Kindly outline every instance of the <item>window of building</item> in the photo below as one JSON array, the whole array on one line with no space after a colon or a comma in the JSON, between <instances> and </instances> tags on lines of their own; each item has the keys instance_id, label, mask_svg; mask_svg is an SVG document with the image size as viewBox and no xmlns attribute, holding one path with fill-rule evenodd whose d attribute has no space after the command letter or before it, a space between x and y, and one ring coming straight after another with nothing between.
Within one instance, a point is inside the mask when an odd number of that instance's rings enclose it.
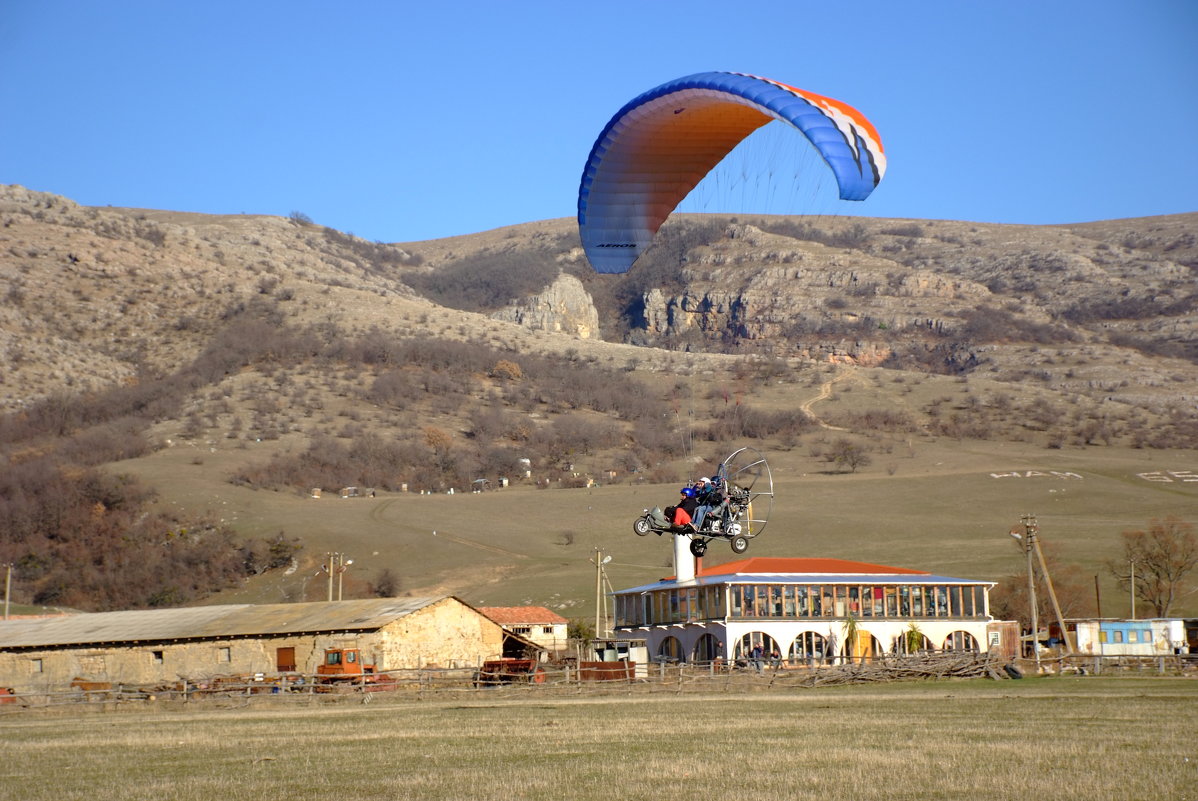
<instances>
[{"instance_id":1,"label":"window of building","mask_svg":"<svg viewBox=\"0 0 1198 801\"><path fill-rule=\"evenodd\" d=\"M658 656L663 661L674 662L683 661L683 653L680 641L676 637L668 636L662 642L660 646Z\"/></svg>"},{"instance_id":2,"label":"window of building","mask_svg":"<svg viewBox=\"0 0 1198 801\"><path fill-rule=\"evenodd\" d=\"M152 656L154 663L158 664L162 664L164 661L164 653L161 649L152 651Z\"/></svg>"},{"instance_id":3,"label":"window of building","mask_svg":"<svg viewBox=\"0 0 1198 801\"><path fill-rule=\"evenodd\" d=\"M542 626L542 635L554 635L554 628L552 625Z\"/></svg>"},{"instance_id":4,"label":"window of building","mask_svg":"<svg viewBox=\"0 0 1198 801\"><path fill-rule=\"evenodd\" d=\"M1120 630L1116 630L1112 632L1113 636L1112 642L1120 644L1124 642L1124 637L1123 639L1124 632Z\"/></svg>"},{"instance_id":5,"label":"window of building","mask_svg":"<svg viewBox=\"0 0 1198 801\"><path fill-rule=\"evenodd\" d=\"M742 587L744 610L744 616L755 616L757 613L756 603L757 597L756 588L752 585L744 585Z\"/></svg>"},{"instance_id":6,"label":"window of building","mask_svg":"<svg viewBox=\"0 0 1198 801\"><path fill-rule=\"evenodd\" d=\"M1108 632L1105 630L1099 630L1099 642L1104 644L1108 642Z\"/></svg>"},{"instance_id":7,"label":"window of building","mask_svg":"<svg viewBox=\"0 0 1198 801\"><path fill-rule=\"evenodd\" d=\"M217 648L217 656L218 662L225 663L231 662L231 648L226 646Z\"/></svg>"},{"instance_id":8,"label":"window of building","mask_svg":"<svg viewBox=\"0 0 1198 801\"><path fill-rule=\"evenodd\" d=\"M946 639L944 643L944 650L958 650L978 652L978 645L976 640L970 633L963 631L954 631Z\"/></svg>"},{"instance_id":9,"label":"window of building","mask_svg":"<svg viewBox=\"0 0 1198 801\"><path fill-rule=\"evenodd\" d=\"M924 615L923 594L923 588L919 586L910 587L911 593L911 615L919 617Z\"/></svg>"},{"instance_id":10,"label":"window of building","mask_svg":"<svg viewBox=\"0 0 1198 801\"><path fill-rule=\"evenodd\" d=\"M718 618L723 616L723 586L713 586L706 588L706 603L704 611L704 616L709 619L714 618Z\"/></svg>"},{"instance_id":11,"label":"window of building","mask_svg":"<svg viewBox=\"0 0 1198 801\"><path fill-rule=\"evenodd\" d=\"M30 660L31 673L40 673L44 672L44 664L42 658L34 658Z\"/></svg>"},{"instance_id":12,"label":"window of building","mask_svg":"<svg viewBox=\"0 0 1198 801\"><path fill-rule=\"evenodd\" d=\"M827 656L827 641L824 636L812 631L808 631L800 634L791 644L788 655L788 660L802 664L813 664L825 660Z\"/></svg>"}]
</instances>

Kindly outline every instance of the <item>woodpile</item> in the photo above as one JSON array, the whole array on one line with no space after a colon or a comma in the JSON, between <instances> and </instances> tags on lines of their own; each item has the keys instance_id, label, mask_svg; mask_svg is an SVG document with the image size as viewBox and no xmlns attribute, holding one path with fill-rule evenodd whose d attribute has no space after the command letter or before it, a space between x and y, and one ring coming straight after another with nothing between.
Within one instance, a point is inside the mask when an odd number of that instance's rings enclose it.
<instances>
[{"instance_id":1,"label":"woodpile","mask_svg":"<svg viewBox=\"0 0 1198 801\"><path fill-rule=\"evenodd\" d=\"M1012 677L1004 668L981 654L948 652L889 659L879 659L871 661L825 667L810 671L798 684L805 687L827 686L862 683L955 678L984 678L1001 679Z\"/></svg>"}]
</instances>

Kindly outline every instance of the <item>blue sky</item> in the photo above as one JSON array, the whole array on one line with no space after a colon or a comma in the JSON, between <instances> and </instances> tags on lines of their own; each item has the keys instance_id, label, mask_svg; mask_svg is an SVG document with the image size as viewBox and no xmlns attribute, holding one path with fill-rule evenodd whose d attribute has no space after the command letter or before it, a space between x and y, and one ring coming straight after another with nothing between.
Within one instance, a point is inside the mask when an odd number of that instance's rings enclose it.
<instances>
[{"instance_id":1,"label":"blue sky","mask_svg":"<svg viewBox=\"0 0 1198 801\"><path fill-rule=\"evenodd\" d=\"M583 3L227 2L5 0L0 8L0 182L60 194L82 203L217 213L306 214L316 222L378 241L412 241L476 232L504 225L574 215L579 177L594 138L617 108L640 92L676 77L708 70L746 71L841 99L864 112L881 132L890 165L886 178L867 202L833 206L833 212L871 216L1043 224L1198 211L1198 3L1190 0L946 2L622 2Z\"/></svg>"}]
</instances>

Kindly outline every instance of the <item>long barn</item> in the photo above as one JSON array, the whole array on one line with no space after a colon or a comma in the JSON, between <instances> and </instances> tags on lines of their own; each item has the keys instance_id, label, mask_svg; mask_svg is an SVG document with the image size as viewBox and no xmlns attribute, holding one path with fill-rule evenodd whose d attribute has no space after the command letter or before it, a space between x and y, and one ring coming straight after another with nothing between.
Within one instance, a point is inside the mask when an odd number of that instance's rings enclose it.
<instances>
[{"instance_id":1,"label":"long barn","mask_svg":"<svg viewBox=\"0 0 1198 801\"><path fill-rule=\"evenodd\" d=\"M358 647L364 660L376 664L378 671L428 667L472 667L529 646L505 631L499 624L453 595L436 598L399 598L265 605L229 605L82 614L0 622L0 685L22 692L63 689L75 678L140 686L183 679L199 681L219 676L283 672L314 673L327 648Z\"/></svg>"}]
</instances>

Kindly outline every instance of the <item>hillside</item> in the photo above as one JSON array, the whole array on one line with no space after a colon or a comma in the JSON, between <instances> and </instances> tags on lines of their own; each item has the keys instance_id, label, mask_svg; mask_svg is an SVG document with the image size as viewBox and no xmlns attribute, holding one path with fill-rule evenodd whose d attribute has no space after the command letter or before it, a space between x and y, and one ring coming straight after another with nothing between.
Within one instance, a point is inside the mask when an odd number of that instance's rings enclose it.
<instances>
[{"instance_id":1,"label":"hillside","mask_svg":"<svg viewBox=\"0 0 1198 801\"><path fill-rule=\"evenodd\" d=\"M1044 536L1089 583L1101 572L1105 604L1117 591L1102 562L1116 555L1118 532L1170 514L1198 523L1198 316L1195 312L1198 214L1048 227L900 220L680 218L644 262L625 277L591 275L570 220L545 221L450 239L392 245L366 242L294 215L282 218L82 207L58 196L0 187L0 391L0 445L9 468L0 488L1 561L17 562L17 599L92 605L323 598L320 564L329 550L355 557L344 591L453 592L476 603L545 603L572 615L593 613L594 548L615 554L608 577L619 586L668 573L668 542L633 537L629 523L642 507L670 503L679 480L712 470L722 454L743 443L767 453L779 486L774 518L751 552L768 555L820 554L997 578L1022 566L1005 533L1025 513L1039 514ZM829 458L842 438L869 457L852 472ZM128 542L179 553L134 570ZM375 497L340 500L337 488L373 486ZM475 478L513 486L480 494L465 492ZM169 576L201 562L208 566L184 586ZM88 499L77 511L52 512L65 495ZM71 546L44 536L49 514ZM121 594L133 573L147 586L142 595ZM237 554L216 568L212 547Z\"/></svg>"}]
</instances>

